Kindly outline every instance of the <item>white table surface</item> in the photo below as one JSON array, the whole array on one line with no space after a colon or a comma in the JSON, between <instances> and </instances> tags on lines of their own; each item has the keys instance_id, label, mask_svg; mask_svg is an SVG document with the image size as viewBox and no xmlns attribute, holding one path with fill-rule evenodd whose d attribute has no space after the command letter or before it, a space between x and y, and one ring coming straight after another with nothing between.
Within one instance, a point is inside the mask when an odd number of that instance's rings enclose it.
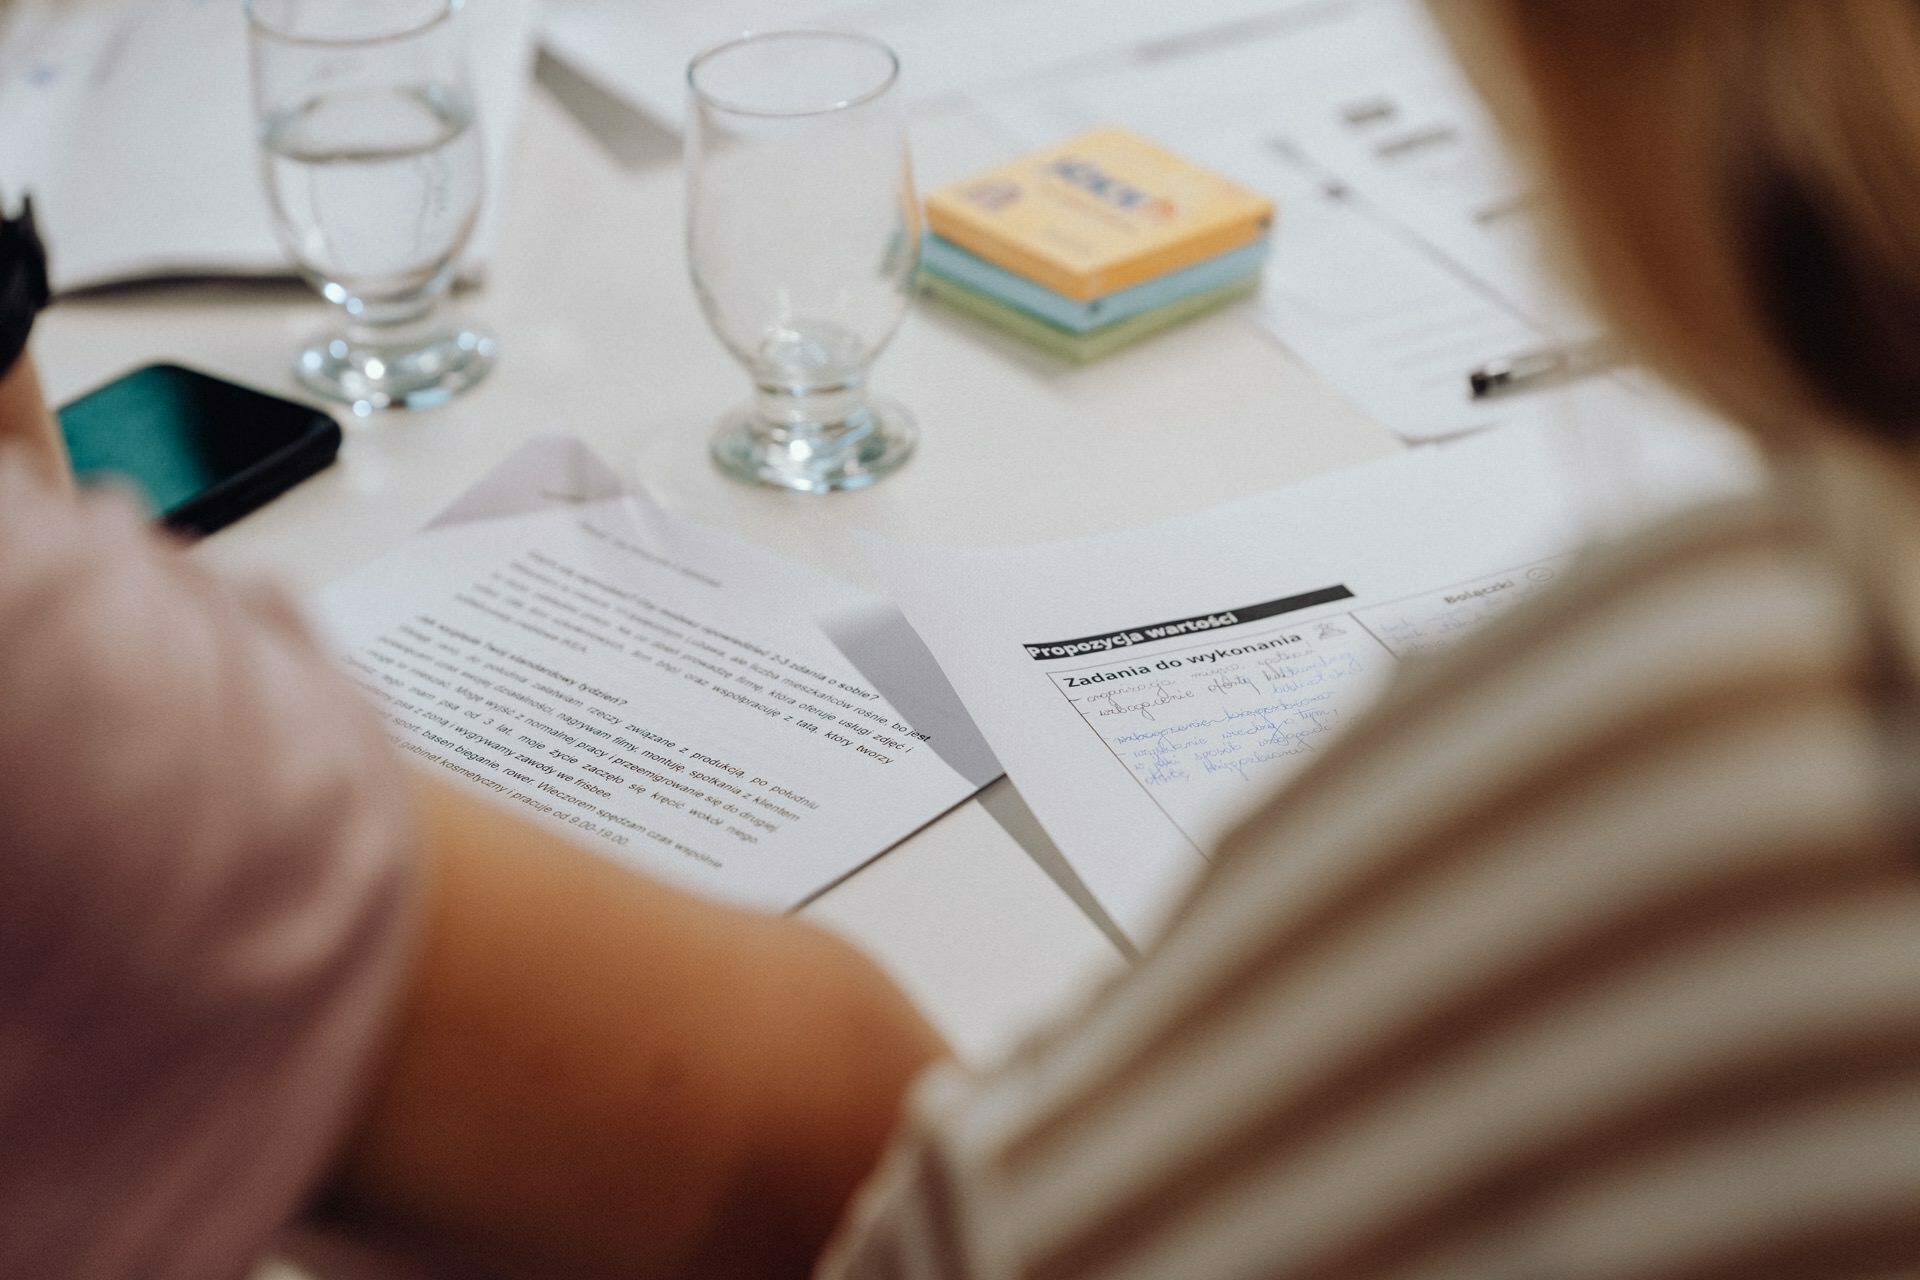
<instances>
[{"instance_id":1,"label":"white table surface","mask_svg":"<svg viewBox=\"0 0 1920 1280\"><path fill-rule=\"evenodd\" d=\"M439 411L350 422L338 464L203 544L198 554L226 569L271 577L303 592L346 573L394 545L532 434L571 431L635 472L660 503L857 581L869 580L849 535L861 530L912 542L975 545L1055 539L1149 522L1370 459L1400 447L1279 348L1244 310L1217 314L1085 369L1062 365L930 304L916 312L877 366L876 386L914 409L924 432L919 454L905 471L867 492L820 499L757 490L723 479L705 460L705 427L722 408L744 398L746 381L707 330L688 284L681 246L681 176L670 142L596 137L554 95L578 97L551 66L530 95L515 147L503 236L487 285L457 300L501 337L501 366L474 392ZM1044 844L1005 781L925 829L808 907L806 914L867 946L924 1006L965 1056L982 1057L1121 959L1113 946L1035 861ZM50 397L61 401L139 363L172 358L275 391L295 392L287 364L294 345L330 319L316 297L290 284L187 284L63 299L36 329L35 350ZM921 122L913 140L923 188L1000 158L993 139L961 112Z\"/></svg>"}]
</instances>

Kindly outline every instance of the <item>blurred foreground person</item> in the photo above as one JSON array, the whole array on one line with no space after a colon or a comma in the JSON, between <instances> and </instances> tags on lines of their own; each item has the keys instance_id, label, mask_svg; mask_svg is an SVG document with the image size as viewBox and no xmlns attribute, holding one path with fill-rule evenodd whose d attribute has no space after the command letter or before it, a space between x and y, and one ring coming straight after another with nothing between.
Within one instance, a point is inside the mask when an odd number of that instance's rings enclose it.
<instances>
[{"instance_id":1,"label":"blurred foreground person","mask_svg":"<svg viewBox=\"0 0 1920 1280\"><path fill-rule=\"evenodd\" d=\"M0 1276L13 1280L229 1280L248 1275L283 1223L319 1209L342 1236L405 1241L414 1255L486 1274L756 1276L804 1271L892 1126L905 1083L943 1047L921 1018L865 958L804 923L722 908L659 886L401 766L371 714L278 597L221 581L153 532L130 501L71 495L57 436L23 350L47 286L38 241L25 217L0 224Z\"/></svg>"},{"instance_id":2,"label":"blurred foreground person","mask_svg":"<svg viewBox=\"0 0 1920 1280\"><path fill-rule=\"evenodd\" d=\"M1576 276L1617 333L1655 369L1749 429L1774 461L1774 490L1596 556L1565 590L1404 678L1383 705L1241 829L1137 971L986 1079L941 1069L917 1091L913 1123L823 1269L834 1280L964 1277L1031 1280L1855 1277L1920 1275L1920 275L1920 6L1909 0L1457 0L1436 9L1542 185Z\"/></svg>"},{"instance_id":3,"label":"blurred foreground person","mask_svg":"<svg viewBox=\"0 0 1920 1280\"><path fill-rule=\"evenodd\" d=\"M1575 270L1618 334L1658 370L1749 427L1775 458L1776 488L1598 556L1568 589L1405 678L1382 705L1234 838L1139 968L990 1074L936 1067L817 1274L830 1280L1382 1277L1865 1277L1920 1273L1920 471L1920 9L1907 0L1477 0L1444 11L1552 203ZM376 730L283 613L216 583L116 513L64 503L16 462L0 470L0 1274L226 1277L306 1195L323 1188L352 1220L391 1224L505 1275L796 1275L881 1145L901 1085L938 1046L871 968L802 928L685 901L394 768Z\"/></svg>"}]
</instances>

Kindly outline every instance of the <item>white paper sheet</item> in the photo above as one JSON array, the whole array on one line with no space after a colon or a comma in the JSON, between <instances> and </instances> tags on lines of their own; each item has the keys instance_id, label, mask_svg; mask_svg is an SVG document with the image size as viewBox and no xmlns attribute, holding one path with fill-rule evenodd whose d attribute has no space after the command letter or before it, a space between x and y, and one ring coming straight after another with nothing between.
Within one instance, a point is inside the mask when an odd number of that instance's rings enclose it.
<instances>
[{"instance_id":1,"label":"white paper sheet","mask_svg":"<svg viewBox=\"0 0 1920 1280\"><path fill-rule=\"evenodd\" d=\"M864 593L723 535L675 520L636 496L607 496L609 472L571 442L541 441L504 465L433 525L381 560L324 591L316 602L322 623L404 752L513 808L536 815L642 869L718 897L778 910L797 906L972 794L1000 772L963 711L911 636L886 632L886 611ZM815 621L830 616L865 657L858 666ZM860 672L874 667L892 699Z\"/></svg>"},{"instance_id":2,"label":"white paper sheet","mask_svg":"<svg viewBox=\"0 0 1920 1280\"><path fill-rule=\"evenodd\" d=\"M750 30L803 27L861 31L887 41L902 57L902 89L912 106L948 102L970 92L1093 59L1125 59L1147 49L1200 32L1267 23L1287 9L1312 5L1316 0L948 0L709 0L693 5L674 0L548 0L542 38L550 52L656 120L678 128L685 116L686 64L702 49Z\"/></svg>"},{"instance_id":3,"label":"white paper sheet","mask_svg":"<svg viewBox=\"0 0 1920 1280\"><path fill-rule=\"evenodd\" d=\"M1244 813L1292 775L1373 701L1401 659L1441 647L1566 576L1585 541L1753 482L1752 459L1723 432L1704 428L1683 435L1665 427L1635 436L1517 428L1391 459L1159 526L1068 543L1010 550L943 553L889 548L879 554L889 586L946 671L1011 778L1090 891L1136 942L1151 932L1175 892Z\"/></svg>"},{"instance_id":4,"label":"white paper sheet","mask_svg":"<svg viewBox=\"0 0 1920 1280\"><path fill-rule=\"evenodd\" d=\"M1231 38L1170 44L1128 64L982 99L974 109L1007 138L1009 155L1108 121L1128 125L1275 198L1278 208L1274 245L1256 307L1274 335L1370 415L1411 442L1444 438L1495 425L1538 420L1543 399L1529 394L1476 403L1469 395L1468 373L1488 361L1593 337L1595 325L1543 268L1527 194L1483 108L1450 59L1422 6L1402 0L1324 0L1288 10L1274 22L1227 31Z\"/></svg>"},{"instance_id":5,"label":"white paper sheet","mask_svg":"<svg viewBox=\"0 0 1920 1280\"><path fill-rule=\"evenodd\" d=\"M261 180L251 108L245 17L238 0L12 0L0 7L0 190L11 200L24 190L33 193L50 252L54 288L60 292L144 278L200 274L277 275L292 271L273 229ZM462 268L469 279L482 275L499 221L508 154L532 57L533 0L471 0L464 16L488 173L488 196Z\"/></svg>"}]
</instances>

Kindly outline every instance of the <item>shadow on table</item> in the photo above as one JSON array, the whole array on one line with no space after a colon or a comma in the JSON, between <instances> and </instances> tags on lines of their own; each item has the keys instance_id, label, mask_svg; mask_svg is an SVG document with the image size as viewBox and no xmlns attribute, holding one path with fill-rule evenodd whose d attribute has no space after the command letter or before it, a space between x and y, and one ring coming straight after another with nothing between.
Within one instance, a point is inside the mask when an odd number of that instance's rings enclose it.
<instances>
[{"instance_id":1,"label":"shadow on table","mask_svg":"<svg viewBox=\"0 0 1920 1280\"><path fill-rule=\"evenodd\" d=\"M902 716L906 723L940 726L928 745L954 770L974 786L984 788L977 797L984 808L1129 960L1139 953L1095 899L1009 781L933 655L898 608L889 602L875 600L817 620L823 631L853 666Z\"/></svg>"},{"instance_id":2,"label":"shadow on table","mask_svg":"<svg viewBox=\"0 0 1920 1280\"><path fill-rule=\"evenodd\" d=\"M1098 902L1048 835L1010 780L1004 777L982 791L977 798L980 804L1034 860L1129 961L1139 960L1139 951Z\"/></svg>"},{"instance_id":3,"label":"shadow on table","mask_svg":"<svg viewBox=\"0 0 1920 1280\"><path fill-rule=\"evenodd\" d=\"M614 163L626 171L635 172L679 162L682 142L677 134L665 128L549 54L541 52L535 66L535 79L553 95Z\"/></svg>"}]
</instances>

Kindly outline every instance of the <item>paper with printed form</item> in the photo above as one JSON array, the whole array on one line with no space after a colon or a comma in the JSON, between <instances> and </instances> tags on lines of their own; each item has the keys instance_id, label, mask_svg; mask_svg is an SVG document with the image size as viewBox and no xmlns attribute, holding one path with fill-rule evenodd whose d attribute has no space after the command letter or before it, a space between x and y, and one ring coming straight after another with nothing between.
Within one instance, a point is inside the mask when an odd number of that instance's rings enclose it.
<instances>
[{"instance_id":1,"label":"paper with printed form","mask_svg":"<svg viewBox=\"0 0 1920 1280\"><path fill-rule=\"evenodd\" d=\"M1567 576L1579 547L1592 537L1750 481L1747 456L1720 439L1661 435L1610 443L1606 452L1632 471L1617 478L1638 500L1623 504L1617 484L1602 485L1586 445L1564 433L1515 428L1345 472L1156 527L1052 546L976 552L883 551L891 587L949 676L1015 784L1101 907L1137 942L1150 933L1180 887L1243 816L1298 771L1374 701L1402 660L1437 650Z\"/></svg>"},{"instance_id":2,"label":"paper with printed form","mask_svg":"<svg viewBox=\"0 0 1920 1280\"><path fill-rule=\"evenodd\" d=\"M794 908L972 794L999 772L989 753L966 742L976 732L937 673L914 693L912 721L870 682L814 619L858 617L874 603L864 593L730 538L674 520L640 499L619 496L528 505L501 493L503 477L541 465L512 458L477 488L513 514L476 518L469 501L385 558L321 593L318 610L348 669L386 719L395 742L416 761L522 812L537 816L641 869L721 898L773 909ZM896 674L911 667L913 654L888 653L878 663Z\"/></svg>"}]
</instances>

